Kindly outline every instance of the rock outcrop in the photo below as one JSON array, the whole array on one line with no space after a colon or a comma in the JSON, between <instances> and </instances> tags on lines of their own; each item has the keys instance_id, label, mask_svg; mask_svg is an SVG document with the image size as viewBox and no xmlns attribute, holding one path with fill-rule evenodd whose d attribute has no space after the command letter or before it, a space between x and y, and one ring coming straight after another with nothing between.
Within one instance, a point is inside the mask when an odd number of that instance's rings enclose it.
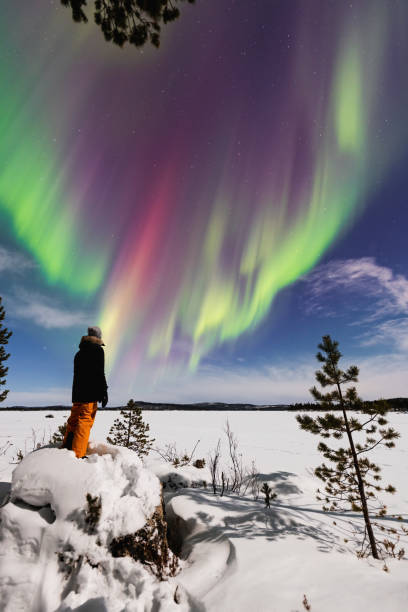
<instances>
[{"instance_id":1,"label":"rock outcrop","mask_svg":"<svg viewBox=\"0 0 408 612\"><path fill-rule=\"evenodd\" d=\"M11 612L25 611L44 612L83 610L97 610L102 612L164 610L190 610L185 593L178 587L173 577L177 572L178 560L169 549L162 507L161 486L158 478L145 467L134 452L118 447L93 444L88 459L78 460L71 451L46 448L30 453L14 470L9 502L1 508L0 513L0 609Z\"/></svg>"}]
</instances>

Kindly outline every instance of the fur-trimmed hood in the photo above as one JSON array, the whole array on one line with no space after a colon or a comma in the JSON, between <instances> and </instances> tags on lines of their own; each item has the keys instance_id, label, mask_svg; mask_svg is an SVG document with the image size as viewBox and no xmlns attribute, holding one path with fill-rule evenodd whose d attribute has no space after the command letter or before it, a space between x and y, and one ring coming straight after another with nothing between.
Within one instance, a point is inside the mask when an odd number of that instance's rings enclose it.
<instances>
[{"instance_id":1,"label":"fur-trimmed hood","mask_svg":"<svg viewBox=\"0 0 408 612\"><path fill-rule=\"evenodd\" d=\"M72 393L72 403L102 402L106 395L107 385L104 370L104 364L105 358L102 339L88 334L83 336L80 343L79 348L74 358L74 371Z\"/></svg>"},{"instance_id":2,"label":"fur-trimmed hood","mask_svg":"<svg viewBox=\"0 0 408 612\"><path fill-rule=\"evenodd\" d=\"M88 342L102 346L105 346L103 340L95 336L82 336L79 346L81 346L82 343L87 342Z\"/></svg>"}]
</instances>

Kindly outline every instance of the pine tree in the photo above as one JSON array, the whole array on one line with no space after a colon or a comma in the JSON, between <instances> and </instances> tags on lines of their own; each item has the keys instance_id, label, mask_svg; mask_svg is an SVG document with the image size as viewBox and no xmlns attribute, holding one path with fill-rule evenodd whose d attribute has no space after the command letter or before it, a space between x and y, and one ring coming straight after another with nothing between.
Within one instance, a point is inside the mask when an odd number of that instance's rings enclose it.
<instances>
[{"instance_id":1,"label":"pine tree","mask_svg":"<svg viewBox=\"0 0 408 612\"><path fill-rule=\"evenodd\" d=\"M140 406L137 406L132 398L127 405L127 409L120 410L120 416L115 421L109 432L107 440L110 444L122 446L126 447L137 452L140 457L149 453L152 447L154 439L148 437L149 425L144 422L142 418L142 411Z\"/></svg>"},{"instance_id":2,"label":"pine tree","mask_svg":"<svg viewBox=\"0 0 408 612\"><path fill-rule=\"evenodd\" d=\"M3 326L3 322L5 318L5 310L2 304L2 299L0 296L0 386L6 385L6 381L5 377L8 371L8 367L6 367L2 364L10 357L10 353L6 353L5 346L8 342L12 334L13 333ZM0 402L4 401L8 394L9 390L5 390L0 392Z\"/></svg>"},{"instance_id":3,"label":"pine tree","mask_svg":"<svg viewBox=\"0 0 408 612\"><path fill-rule=\"evenodd\" d=\"M276 499L277 495L276 493L272 492L272 488L269 486L267 482L264 482L262 487L259 491L264 494L265 498L264 499L266 508L270 508L270 501Z\"/></svg>"},{"instance_id":4,"label":"pine tree","mask_svg":"<svg viewBox=\"0 0 408 612\"><path fill-rule=\"evenodd\" d=\"M338 349L338 342L334 341L327 334L318 346L320 350L316 356L323 369L316 371L316 379L322 387L335 387L332 391L323 394L314 386L310 391L321 407L331 410L341 410L341 416L331 412L316 417L297 415L297 420L301 428L325 439L330 438L341 440L345 435L349 446L332 448L322 441L317 448L333 466L324 463L316 468L315 475L325 483L324 493L318 492L317 500L324 498L323 510L328 511L350 510L362 513L365 521L365 538L367 535L373 557L379 559L378 547L369 513L369 503L377 503L377 516L384 516L387 508L377 499L377 492L384 491L394 494L395 488L390 485L384 487L380 485L381 478L379 466L369 460L366 454L381 445L390 448L395 446L394 440L399 437L399 433L390 427L385 427L388 422L386 418L389 408L385 401L364 404L357 394L356 387L352 386L344 389L344 385L358 382L359 369L354 365L343 371L337 366L342 355ZM362 417L358 419L355 414L348 416L349 411L359 411Z\"/></svg>"},{"instance_id":5,"label":"pine tree","mask_svg":"<svg viewBox=\"0 0 408 612\"><path fill-rule=\"evenodd\" d=\"M65 435L67 427L67 423L61 424L63 425L58 426L57 430L53 433L49 441L50 444L60 445L62 444L65 437Z\"/></svg>"}]
</instances>

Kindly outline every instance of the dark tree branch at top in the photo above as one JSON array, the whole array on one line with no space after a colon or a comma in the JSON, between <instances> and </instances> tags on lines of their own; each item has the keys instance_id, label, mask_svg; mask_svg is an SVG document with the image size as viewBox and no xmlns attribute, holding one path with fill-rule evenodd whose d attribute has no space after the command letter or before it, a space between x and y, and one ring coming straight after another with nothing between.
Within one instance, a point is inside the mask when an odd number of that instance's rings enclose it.
<instances>
[{"instance_id":1,"label":"dark tree branch at top","mask_svg":"<svg viewBox=\"0 0 408 612\"><path fill-rule=\"evenodd\" d=\"M160 44L161 25L173 21L179 17L180 11L177 5L183 2L193 4L196 0L94 0L94 21L99 26L103 33L106 41L112 42L122 48L126 42L140 48L148 41L154 46L158 48ZM88 18L86 12L87 0L60 0L63 6L71 8L73 21L80 23L88 23Z\"/></svg>"}]
</instances>

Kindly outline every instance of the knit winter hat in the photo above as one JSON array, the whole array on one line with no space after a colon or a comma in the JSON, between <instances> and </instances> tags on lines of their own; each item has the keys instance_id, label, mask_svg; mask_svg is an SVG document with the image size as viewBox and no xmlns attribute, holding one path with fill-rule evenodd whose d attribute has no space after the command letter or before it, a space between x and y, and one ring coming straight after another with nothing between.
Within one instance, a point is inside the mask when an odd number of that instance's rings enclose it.
<instances>
[{"instance_id":1,"label":"knit winter hat","mask_svg":"<svg viewBox=\"0 0 408 612\"><path fill-rule=\"evenodd\" d=\"M102 333L100 327L96 326L92 326L88 327L88 336L94 336L98 338L98 339L102 339Z\"/></svg>"}]
</instances>

